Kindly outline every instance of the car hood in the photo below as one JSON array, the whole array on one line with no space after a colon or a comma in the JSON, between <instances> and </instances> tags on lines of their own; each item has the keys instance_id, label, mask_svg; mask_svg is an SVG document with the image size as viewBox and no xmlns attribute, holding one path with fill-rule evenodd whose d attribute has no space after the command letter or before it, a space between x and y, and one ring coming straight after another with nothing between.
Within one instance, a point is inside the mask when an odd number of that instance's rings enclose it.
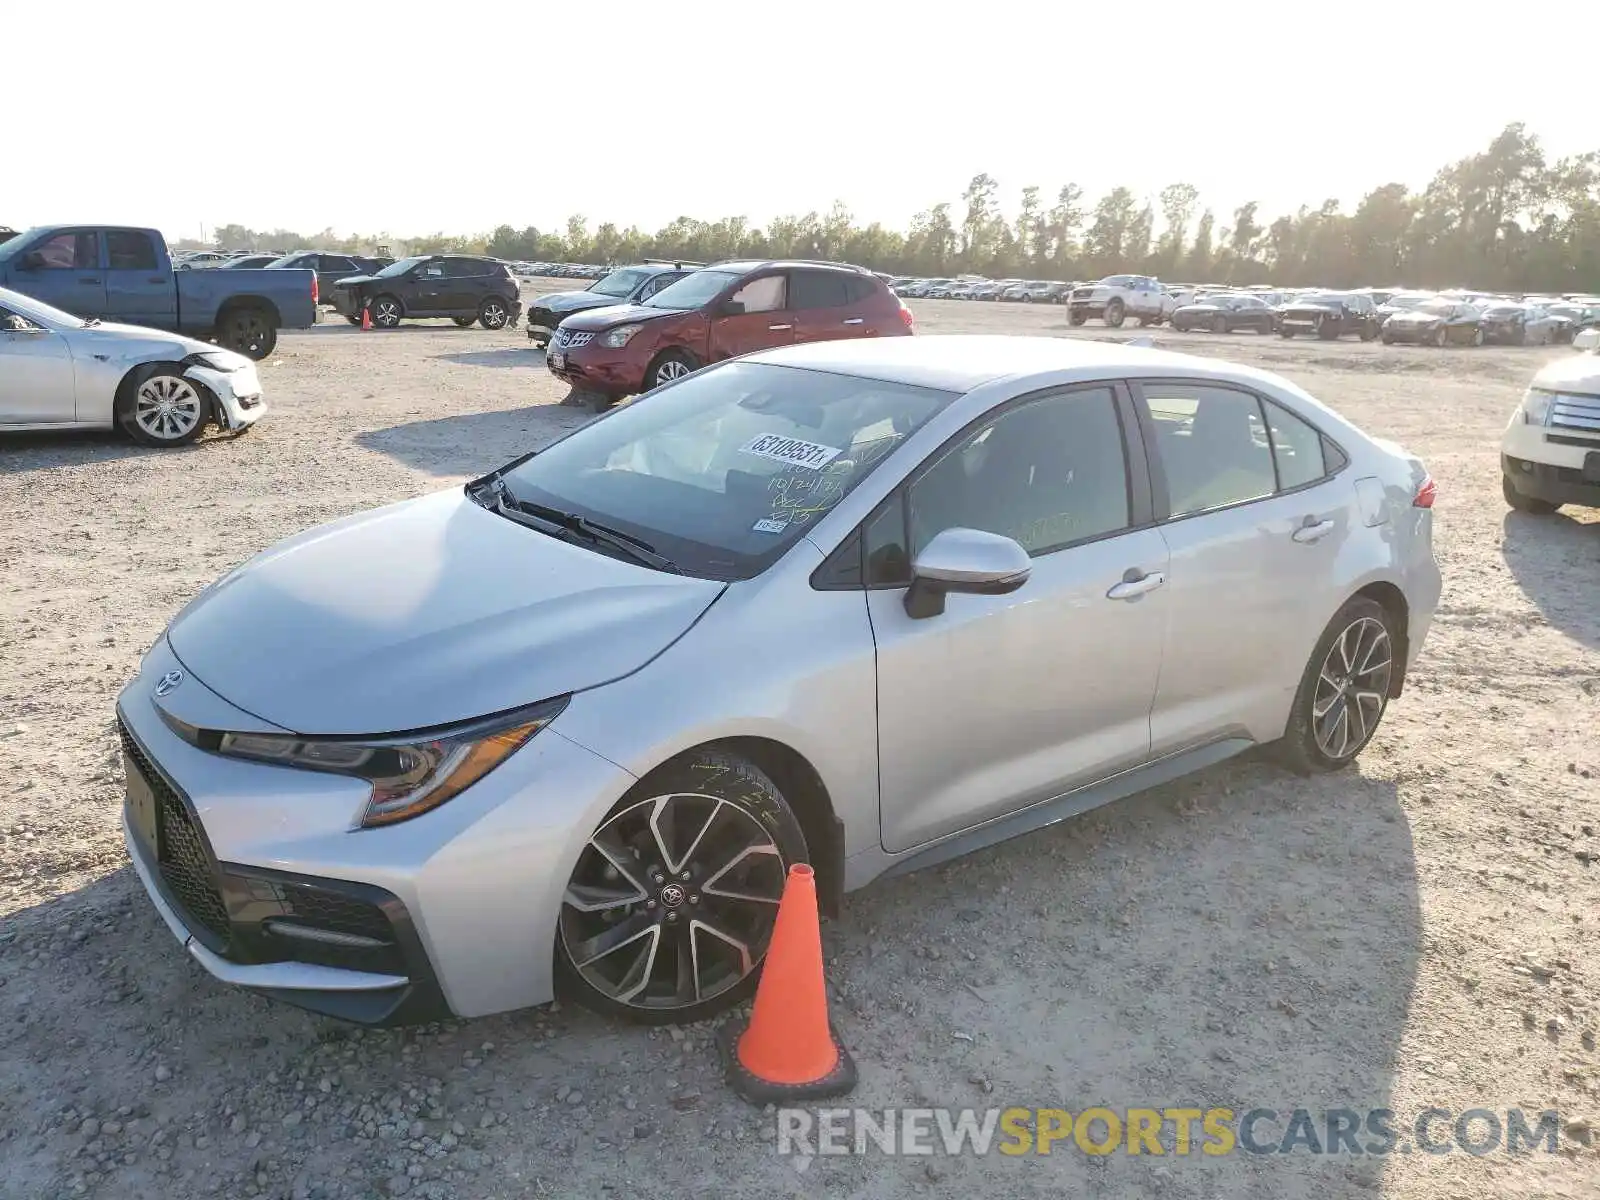
<instances>
[{"instance_id":1,"label":"car hood","mask_svg":"<svg viewBox=\"0 0 1600 1200\"><path fill-rule=\"evenodd\" d=\"M232 352L222 351L217 346L178 334L135 325L103 322L96 325L65 331L64 335L70 344L91 354L106 353L120 358L165 357L179 359L198 353L219 354L232 356Z\"/></svg>"},{"instance_id":2,"label":"car hood","mask_svg":"<svg viewBox=\"0 0 1600 1200\"><path fill-rule=\"evenodd\" d=\"M623 303L616 298L585 291L546 294L536 297L530 303L530 307L554 313L569 313L601 307L613 307Z\"/></svg>"},{"instance_id":3,"label":"car hood","mask_svg":"<svg viewBox=\"0 0 1600 1200\"><path fill-rule=\"evenodd\" d=\"M370 511L301 533L246 562L191 601L168 628L169 645L187 670L230 703L270 723L298 733L338 735L396 733L473 719L608 682L638 669L680 637L721 593L724 584L658 572L529 530L479 506L458 489Z\"/></svg>"},{"instance_id":4,"label":"car hood","mask_svg":"<svg viewBox=\"0 0 1600 1200\"><path fill-rule=\"evenodd\" d=\"M370 274L359 274L342 276L334 281L334 286L348 286L369 283L377 281L377 276Z\"/></svg>"},{"instance_id":5,"label":"car hood","mask_svg":"<svg viewBox=\"0 0 1600 1200\"><path fill-rule=\"evenodd\" d=\"M614 303L603 307L577 313L563 321L563 327L575 331L597 332L613 328L621 325L653 320L679 314L684 311Z\"/></svg>"},{"instance_id":6,"label":"car hood","mask_svg":"<svg viewBox=\"0 0 1600 1200\"><path fill-rule=\"evenodd\" d=\"M1203 303L1188 303L1180 306L1174 311L1193 314L1214 313L1223 311L1219 305Z\"/></svg>"},{"instance_id":7,"label":"car hood","mask_svg":"<svg viewBox=\"0 0 1600 1200\"><path fill-rule=\"evenodd\" d=\"M1440 314L1414 310L1405 310L1396 313L1389 318L1389 322L1400 325L1406 325L1410 324L1421 325L1436 323L1445 318Z\"/></svg>"},{"instance_id":8,"label":"car hood","mask_svg":"<svg viewBox=\"0 0 1600 1200\"><path fill-rule=\"evenodd\" d=\"M1339 305L1316 303L1305 303L1292 303L1284 307L1285 311L1304 312L1313 312L1338 314L1343 311Z\"/></svg>"}]
</instances>

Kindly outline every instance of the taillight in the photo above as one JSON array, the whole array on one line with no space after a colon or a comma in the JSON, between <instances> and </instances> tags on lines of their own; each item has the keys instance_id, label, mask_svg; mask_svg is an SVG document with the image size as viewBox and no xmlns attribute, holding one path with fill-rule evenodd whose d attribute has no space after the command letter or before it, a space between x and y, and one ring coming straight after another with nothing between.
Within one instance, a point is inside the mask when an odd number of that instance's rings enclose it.
<instances>
[{"instance_id":1,"label":"taillight","mask_svg":"<svg viewBox=\"0 0 1600 1200\"><path fill-rule=\"evenodd\" d=\"M314 271L311 288L311 297L314 305L319 302L319 292L318 277Z\"/></svg>"},{"instance_id":2,"label":"taillight","mask_svg":"<svg viewBox=\"0 0 1600 1200\"><path fill-rule=\"evenodd\" d=\"M1431 476L1426 476L1416 493L1412 502L1415 507L1431 509L1436 498L1437 486Z\"/></svg>"},{"instance_id":3,"label":"taillight","mask_svg":"<svg viewBox=\"0 0 1600 1200\"><path fill-rule=\"evenodd\" d=\"M912 311L901 301L899 312L900 317L907 330L914 331L914 317Z\"/></svg>"}]
</instances>

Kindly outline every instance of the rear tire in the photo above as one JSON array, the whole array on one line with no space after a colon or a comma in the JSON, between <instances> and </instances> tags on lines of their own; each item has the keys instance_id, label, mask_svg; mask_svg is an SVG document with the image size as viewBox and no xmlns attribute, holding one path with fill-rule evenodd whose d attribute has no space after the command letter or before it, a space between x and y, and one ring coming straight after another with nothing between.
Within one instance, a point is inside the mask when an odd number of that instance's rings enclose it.
<instances>
[{"instance_id":1,"label":"rear tire","mask_svg":"<svg viewBox=\"0 0 1600 1200\"><path fill-rule=\"evenodd\" d=\"M454 324L461 328L467 328L473 325L479 319L475 316L459 317L452 318Z\"/></svg>"},{"instance_id":2,"label":"rear tire","mask_svg":"<svg viewBox=\"0 0 1600 1200\"><path fill-rule=\"evenodd\" d=\"M488 297L483 300L479 307L477 319L485 330L498 330L506 327L510 318L510 312L506 302L496 297Z\"/></svg>"},{"instance_id":3,"label":"rear tire","mask_svg":"<svg viewBox=\"0 0 1600 1200\"><path fill-rule=\"evenodd\" d=\"M1555 512L1559 506L1553 503L1525 495L1518 490L1510 477L1502 474L1502 488L1505 501L1513 510L1532 515L1548 515Z\"/></svg>"},{"instance_id":4,"label":"rear tire","mask_svg":"<svg viewBox=\"0 0 1600 1200\"><path fill-rule=\"evenodd\" d=\"M1317 642L1303 674L1283 737L1269 749L1288 768L1304 775L1335 771L1351 764L1375 734L1387 706L1390 686L1397 666L1394 660L1396 640L1389 611L1369 597L1355 596L1340 609Z\"/></svg>"},{"instance_id":5,"label":"rear tire","mask_svg":"<svg viewBox=\"0 0 1600 1200\"><path fill-rule=\"evenodd\" d=\"M1114 299L1106 305L1103 321L1105 325L1114 328L1119 328L1123 325L1125 318L1125 304L1119 299Z\"/></svg>"},{"instance_id":6,"label":"rear tire","mask_svg":"<svg viewBox=\"0 0 1600 1200\"><path fill-rule=\"evenodd\" d=\"M219 317L214 336L218 345L258 361L268 358L275 348L277 332L274 321L266 310L258 306L245 304L224 311Z\"/></svg>"},{"instance_id":7,"label":"rear tire","mask_svg":"<svg viewBox=\"0 0 1600 1200\"><path fill-rule=\"evenodd\" d=\"M1074 327L1081 327L1087 322L1087 316L1080 312L1069 312L1069 324Z\"/></svg>"},{"instance_id":8,"label":"rear tire","mask_svg":"<svg viewBox=\"0 0 1600 1200\"><path fill-rule=\"evenodd\" d=\"M1227 334L1229 331L1228 323L1226 317L1219 314L1212 319L1211 326L1211 332L1219 334Z\"/></svg>"},{"instance_id":9,"label":"rear tire","mask_svg":"<svg viewBox=\"0 0 1600 1200\"><path fill-rule=\"evenodd\" d=\"M772 779L744 757L700 749L660 768L635 786L610 812L577 858L561 910L554 945L558 989L592 1011L649 1025L690 1023L707 1019L741 1002L755 991L789 866L809 860L800 820Z\"/></svg>"}]
</instances>

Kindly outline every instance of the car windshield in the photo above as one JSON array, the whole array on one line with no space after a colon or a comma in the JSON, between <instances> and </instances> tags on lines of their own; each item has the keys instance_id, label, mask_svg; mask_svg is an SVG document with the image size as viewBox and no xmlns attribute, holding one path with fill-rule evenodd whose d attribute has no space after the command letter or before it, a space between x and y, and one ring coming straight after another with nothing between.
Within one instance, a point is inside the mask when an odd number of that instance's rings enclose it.
<instances>
[{"instance_id":1,"label":"car windshield","mask_svg":"<svg viewBox=\"0 0 1600 1200\"><path fill-rule=\"evenodd\" d=\"M376 273L376 278L391 278L402 275L433 257L428 255L421 255L402 259L384 268Z\"/></svg>"},{"instance_id":2,"label":"car windshield","mask_svg":"<svg viewBox=\"0 0 1600 1200\"><path fill-rule=\"evenodd\" d=\"M647 307L675 310L690 310L699 308L711 300L729 284L740 278L741 274L725 271L701 270L687 276L664 288L642 304Z\"/></svg>"},{"instance_id":3,"label":"car windshield","mask_svg":"<svg viewBox=\"0 0 1600 1200\"><path fill-rule=\"evenodd\" d=\"M574 513L644 540L690 575L725 580L747 579L767 568L882 461L895 447L956 396L948 391L761 363L733 362L696 375L594 422L506 470L502 476L515 498Z\"/></svg>"},{"instance_id":4,"label":"car windshield","mask_svg":"<svg viewBox=\"0 0 1600 1200\"><path fill-rule=\"evenodd\" d=\"M1445 299L1435 298L1421 303L1415 306L1417 311L1438 315L1448 315L1454 311L1457 306L1456 302Z\"/></svg>"},{"instance_id":5,"label":"car windshield","mask_svg":"<svg viewBox=\"0 0 1600 1200\"><path fill-rule=\"evenodd\" d=\"M1314 292L1301 295L1296 303L1311 305L1340 305L1346 302L1346 296L1342 294L1333 292Z\"/></svg>"},{"instance_id":6,"label":"car windshield","mask_svg":"<svg viewBox=\"0 0 1600 1200\"><path fill-rule=\"evenodd\" d=\"M613 272L596 282L587 290L593 293L610 297L627 297L653 273L641 268L628 268Z\"/></svg>"}]
</instances>

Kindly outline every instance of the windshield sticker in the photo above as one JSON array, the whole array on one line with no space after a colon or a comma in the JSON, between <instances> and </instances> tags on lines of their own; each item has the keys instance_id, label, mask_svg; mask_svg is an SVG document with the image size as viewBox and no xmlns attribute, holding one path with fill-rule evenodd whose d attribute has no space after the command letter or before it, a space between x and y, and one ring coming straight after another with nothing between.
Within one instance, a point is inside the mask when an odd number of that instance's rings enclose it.
<instances>
[{"instance_id":1,"label":"windshield sticker","mask_svg":"<svg viewBox=\"0 0 1600 1200\"><path fill-rule=\"evenodd\" d=\"M752 528L754 532L767 533L781 533L786 529L789 522L785 519L764 518L755 522Z\"/></svg>"},{"instance_id":2,"label":"windshield sticker","mask_svg":"<svg viewBox=\"0 0 1600 1200\"><path fill-rule=\"evenodd\" d=\"M757 437L740 448L743 452L791 465L799 466L814 471L823 468L841 453L840 449L777 434L768 434Z\"/></svg>"}]
</instances>

